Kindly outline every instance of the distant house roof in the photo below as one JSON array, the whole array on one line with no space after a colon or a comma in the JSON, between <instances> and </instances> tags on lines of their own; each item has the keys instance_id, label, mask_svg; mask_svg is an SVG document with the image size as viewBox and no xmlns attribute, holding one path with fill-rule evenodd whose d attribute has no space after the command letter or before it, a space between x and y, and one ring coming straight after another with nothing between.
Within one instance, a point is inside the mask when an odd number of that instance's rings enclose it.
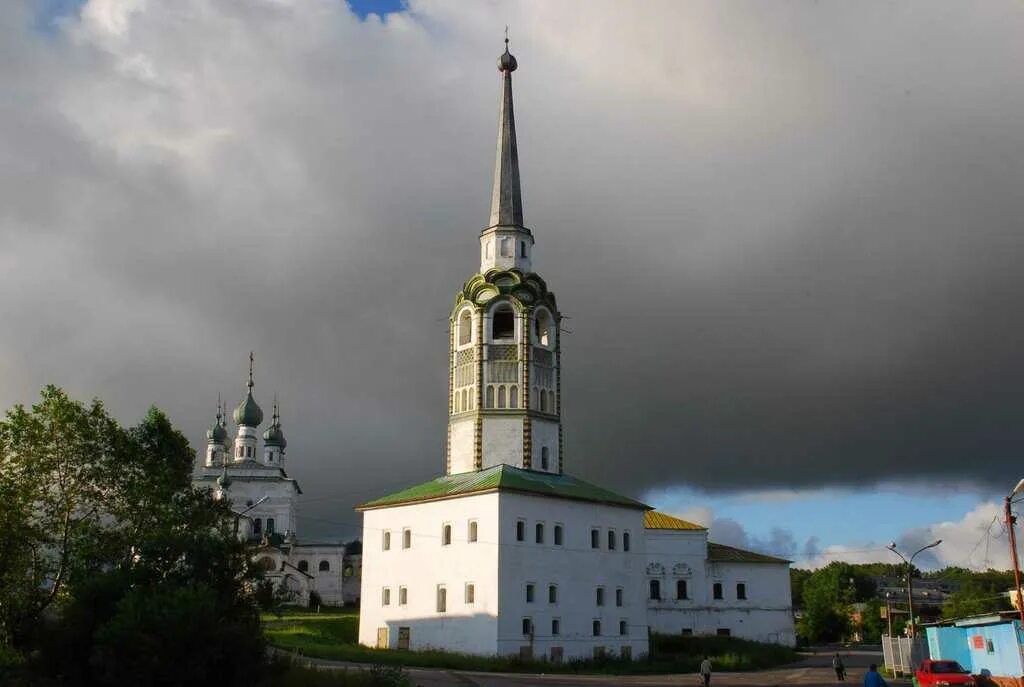
<instances>
[{"instance_id":1,"label":"distant house roof","mask_svg":"<svg viewBox=\"0 0 1024 687\"><path fill-rule=\"evenodd\" d=\"M706 528L699 524L684 520L667 514L662 512L650 510L644 513L644 528L649 529L678 530L693 531L706 531Z\"/></svg>"},{"instance_id":2,"label":"distant house roof","mask_svg":"<svg viewBox=\"0 0 1024 687\"><path fill-rule=\"evenodd\" d=\"M586 501L646 510L649 506L633 499L565 474L554 474L517 468L510 465L502 464L482 470L444 476L373 500L356 506L356 511L498 491L523 493L558 498Z\"/></svg>"},{"instance_id":3,"label":"distant house roof","mask_svg":"<svg viewBox=\"0 0 1024 687\"><path fill-rule=\"evenodd\" d=\"M708 560L714 562L759 563L789 564L792 561L785 559L749 551L711 542L707 543Z\"/></svg>"}]
</instances>

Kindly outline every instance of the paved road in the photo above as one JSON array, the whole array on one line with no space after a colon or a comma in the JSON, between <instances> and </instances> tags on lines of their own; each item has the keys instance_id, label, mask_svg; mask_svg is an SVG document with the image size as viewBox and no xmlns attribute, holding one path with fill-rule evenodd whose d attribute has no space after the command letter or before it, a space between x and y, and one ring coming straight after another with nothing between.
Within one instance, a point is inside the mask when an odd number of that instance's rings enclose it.
<instances>
[{"instance_id":1,"label":"paved road","mask_svg":"<svg viewBox=\"0 0 1024 687\"><path fill-rule=\"evenodd\" d=\"M694 674L642 676L511 674L410 668L408 672L417 687L517 687L537 686L544 687L602 687L616 685L635 687L663 687L671 685L681 685L685 687L700 687L699 678ZM841 684L858 687L869 664L881 662L880 651L838 649L847 665L849 674L847 683L837 683L831 667L831 659L837 649L823 647L812 651L796 664L772 670L741 673L715 673L712 687L779 687L793 685L812 687L836 687ZM298 659L320 667L337 669L359 667L354 664L318 659ZM889 681L896 687L907 683Z\"/></svg>"}]
</instances>

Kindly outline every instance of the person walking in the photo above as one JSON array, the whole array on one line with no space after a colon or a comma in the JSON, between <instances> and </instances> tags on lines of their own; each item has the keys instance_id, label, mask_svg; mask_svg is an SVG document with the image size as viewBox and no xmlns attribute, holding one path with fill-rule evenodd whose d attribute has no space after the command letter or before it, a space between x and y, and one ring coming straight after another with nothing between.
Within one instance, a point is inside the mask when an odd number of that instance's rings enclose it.
<instances>
[{"instance_id":1,"label":"person walking","mask_svg":"<svg viewBox=\"0 0 1024 687\"><path fill-rule=\"evenodd\" d=\"M704 687L710 687L711 682L712 666L708 656L706 654L700 665L699 672L703 682Z\"/></svg>"},{"instance_id":2,"label":"person walking","mask_svg":"<svg viewBox=\"0 0 1024 687\"><path fill-rule=\"evenodd\" d=\"M837 651L832 660L832 666L836 675L837 681L845 681L845 667L839 653Z\"/></svg>"},{"instance_id":3,"label":"person walking","mask_svg":"<svg viewBox=\"0 0 1024 687\"><path fill-rule=\"evenodd\" d=\"M863 687L888 687L887 683L882 676L878 673L876 664L870 664L868 672L864 675Z\"/></svg>"}]
</instances>

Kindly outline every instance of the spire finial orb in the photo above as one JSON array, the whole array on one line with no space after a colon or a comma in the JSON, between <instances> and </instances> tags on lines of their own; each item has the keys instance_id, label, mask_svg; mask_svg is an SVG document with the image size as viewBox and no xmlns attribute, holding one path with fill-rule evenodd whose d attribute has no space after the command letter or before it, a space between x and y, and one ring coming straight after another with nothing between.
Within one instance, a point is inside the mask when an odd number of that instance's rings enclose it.
<instances>
[{"instance_id":1,"label":"spire finial orb","mask_svg":"<svg viewBox=\"0 0 1024 687\"><path fill-rule=\"evenodd\" d=\"M503 54L499 56L497 63L500 72L506 72L510 73L516 70L517 66L516 58L509 52L508 26L506 24L505 31L505 50Z\"/></svg>"}]
</instances>

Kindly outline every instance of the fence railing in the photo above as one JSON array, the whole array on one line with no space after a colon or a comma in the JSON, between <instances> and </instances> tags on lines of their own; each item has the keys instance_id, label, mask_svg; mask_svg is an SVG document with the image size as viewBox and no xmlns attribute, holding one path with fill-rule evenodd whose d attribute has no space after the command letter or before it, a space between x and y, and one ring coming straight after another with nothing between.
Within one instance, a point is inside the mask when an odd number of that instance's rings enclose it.
<instances>
[{"instance_id":1,"label":"fence railing","mask_svg":"<svg viewBox=\"0 0 1024 687\"><path fill-rule=\"evenodd\" d=\"M917 665L928 657L928 650L927 643L924 638L892 637L883 634L882 641L883 656L886 668L890 670L893 675L898 676L912 675Z\"/></svg>"}]
</instances>

